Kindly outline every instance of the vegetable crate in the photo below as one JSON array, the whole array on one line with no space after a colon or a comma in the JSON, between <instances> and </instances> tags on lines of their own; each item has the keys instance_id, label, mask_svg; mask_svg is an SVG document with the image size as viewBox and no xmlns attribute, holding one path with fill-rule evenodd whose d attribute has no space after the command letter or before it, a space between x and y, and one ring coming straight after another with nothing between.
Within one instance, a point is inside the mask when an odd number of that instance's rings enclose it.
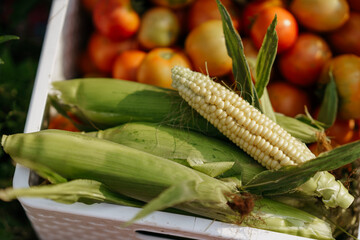
<instances>
[{"instance_id":1,"label":"vegetable crate","mask_svg":"<svg viewBox=\"0 0 360 240\"><path fill-rule=\"evenodd\" d=\"M89 240L94 239L260 239L307 239L299 237L247 227L242 227L202 218L162 212L156 212L141 220L129 226L124 225L141 209L104 203L88 205L80 203L70 204L62 204L49 200L37 198L21 198L19 199L39 238L44 240L69 239L85 239ZM25 128L25 133L39 131L47 120L47 116L51 110L46 102L51 82L68 79L74 77L76 72L75 68L78 54L82 43L81 34L86 28L86 24L81 16L80 1L72 0L54 0L52 6L36 79ZM14 176L14 188L28 187L39 183L39 177L28 169L18 164Z\"/></svg>"}]
</instances>

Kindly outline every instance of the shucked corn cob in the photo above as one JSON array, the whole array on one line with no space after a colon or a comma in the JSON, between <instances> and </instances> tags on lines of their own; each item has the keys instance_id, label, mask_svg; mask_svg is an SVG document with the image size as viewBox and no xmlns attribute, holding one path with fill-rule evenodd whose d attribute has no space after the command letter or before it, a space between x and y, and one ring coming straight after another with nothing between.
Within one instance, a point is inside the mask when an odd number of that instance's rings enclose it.
<instances>
[{"instance_id":1,"label":"shucked corn cob","mask_svg":"<svg viewBox=\"0 0 360 240\"><path fill-rule=\"evenodd\" d=\"M80 133L75 133L58 130L44 130L39 132L23 134L17 134L2 137L1 143L5 151L18 163L30 168L45 177L58 175L68 180L77 179L88 179L98 181L105 185L109 190L146 202L150 201L149 205L167 193L163 207L174 207L192 213L213 219L234 223L242 223L242 225L318 239L332 239L331 229L328 223L300 210L265 198L256 200L254 209L249 216L242 216L239 209L230 205L237 201L235 196L242 197L233 183L221 181L172 161L119 144L85 135ZM31 192L20 191L29 196ZM170 191L177 187L181 187L174 191Z\"/></svg>"},{"instance_id":2,"label":"shucked corn cob","mask_svg":"<svg viewBox=\"0 0 360 240\"><path fill-rule=\"evenodd\" d=\"M177 89L184 100L212 124L217 128L227 137L261 164L267 168L276 170L284 166L301 164L315 157L305 144L293 137L277 124L247 102L234 92L215 82L210 77L183 67L175 66L172 71L172 86ZM339 206L346 208L350 206L354 199L340 181L335 181L335 179L329 172L320 172L300 187L305 192L322 197L323 202L328 206L333 207Z\"/></svg>"}]
</instances>

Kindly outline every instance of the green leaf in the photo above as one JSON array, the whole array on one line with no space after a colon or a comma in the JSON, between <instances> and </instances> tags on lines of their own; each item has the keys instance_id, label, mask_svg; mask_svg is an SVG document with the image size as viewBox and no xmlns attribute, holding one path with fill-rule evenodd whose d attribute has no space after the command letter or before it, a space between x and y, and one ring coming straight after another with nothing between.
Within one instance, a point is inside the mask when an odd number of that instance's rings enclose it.
<instances>
[{"instance_id":1,"label":"green leaf","mask_svg":"<svg viewBox=\"0 0 360 240\"><path fill-rule=\"evenodd\" d=\"M70 204L77 202L80 202L88 204L103 202L118 204L128 206L139 207L143 206L143 203L111 191L103 184L97 181L85 179L78 179L73 181L57 184L53 184L34 186L27 188L8 188L0 191L0 199L4 201L10 201L16 198L23 197L33 197L50 199L61 203Z\"/></svg>"},{"instance_id":2,"label":"green leaf","mask_svg":"<svg viewBox=\"0 0 360 240\"><path fill-rule=\"evenodd\" d=\"M266 87L263 89L263 93L260 99L261 100L261 104L263 111L263 113L273 121L276 122L276 116L271 103Z\"/></svg>"},{"instance_id":3,"label":"green leaf","mask_svg":"<svg viewBox=\"0 0 360 240\"><path fill-rule=\"evenodd\" d=\"M14 40L18 40L19 38L18 36L12 35L4 35L0 36L0 44L3 43L7 41Z\"/></svg>"},{"instance_id":4,"label":"green leaf","mask_svg":"<svg viewBox=\"0 0 360 240\"><path fill-rule=\"evenodd\" d=\"M270 79L271 71L277 54L278 38L275 29L277 22L277 16L275 15L274 19L268 28L261 47L258 54L257 58L256 67L256 81L255 85L258 96L261 98L266 87Z\"/></svg>"},{"instance_id":5,"label":"green leaf","mask_svg":"<svg viewBox=\"0 0 360 240\"><path fill-rule=\"evenodd\" d=\"M351 163L360 158L360 141L356 141L339 147L327 152L321 154L313 160L308 161L301 165L284 167L276 171L272 170L265 171L255 176L244 188L253 193L267 195L273 195L286 193L297 188L311 178L316 172L323 171L328 171L336 169L345 165Z\"/></svg>"},{"instance_id":6,"label":"green leaf","mask_svg":"<svg viewBox=\"0 0 360 240\"><path fill-rule=\"evenodd\" d=\"M216 177L224 173L232 168L235 163L236 162L211 162L207 163L197 164L189 163L191 167L192 168L196 170L204 173L212 177Z\"/></svg>"},{"instance_id":7,"label":"green leaf","mask_svg":"<svg viewBox=\"0 0 360 240\"><path fill-rule=\"evenodd\" d=\"M185 202L189 202L194 200L198 197L198 193L196 191L196 187L197 183L194 181L185 181L170 187L161 193L159 196L152 200L143 207L141 211L136 214L132 219L127 222L128 225L150 214L155 211L162 210L172 207L175 205L180 204Z\"/></svg>"},{"instance_id":8,"label":"green leaf","mask_svg":"<svg viewBox=\"0 0 360 240\"><path fill-rule=\"evenodd\" d=\"M236 88L241 91L241 96L252 105L260 110L261 108L258 97L256 93L255 87L252 81L250 70L250 68L245 57L243 44L240 36L237 32L234 27L230 16L225 7L221 4L219 0L216 0L218 5L222 20L224 33L228 55L232 58L233 72L236 84Z\"/></svg>"},{"instance_id":9,"label":"green leaf","mask_svg":"<svg viewBox=\"0 0 360 240\"><path fill-rule=\"evenodd\" d=\"M299 119L287 116L284 115L279 113L275 113L276 118L276 122L289 133L294 137L305 143L309 143L316 142L317 140L317 134L321 132L322 130L312 125L310 121L305 122Z\"/></svg>"},{"instance_id":10,"label":"green leaf","mask_svg":"<svg viewBox=\"0 0 360 240\"><path fill-rule=\"evenodd\" d=\"M325 128L327 128L331 126L335 122L337 114L338 108L338 97L337 90L333 75L331 71L330 70L329 75L330 81L326 84L324 96L321 104L317 120L325 124Z\"/></svg>"}]
</instances>

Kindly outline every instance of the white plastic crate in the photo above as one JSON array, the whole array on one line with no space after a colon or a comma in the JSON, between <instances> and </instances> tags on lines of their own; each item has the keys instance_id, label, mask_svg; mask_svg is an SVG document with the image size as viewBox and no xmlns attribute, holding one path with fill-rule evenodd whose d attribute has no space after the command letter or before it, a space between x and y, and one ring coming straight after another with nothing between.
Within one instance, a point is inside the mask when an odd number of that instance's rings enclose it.
<instances>
[{"instance_id":1,"label":"white plastic crate","mask_svg":"<svg viewBox=\"0 0 360 240\"><path fill-rule=\"evenodd\" d=\"M242 227L201 218L162 212L156 212L128 227L124 227L124 223L132 218L140 210L136 208L109 204L96 204L88 205L80 203L72 204L61 204L50 200L37 198L21 198L20 201L39 238L43 240L66 240L119 239L225 239L267 240L272 239L285 240L308 239L299 237L247 227ZM26 123L25 132L32 132L40 130L46 117L47 105L47 97L51 81L68 79L74 76L76 64L76 58L81 42L79 38L82 31L82 20L79 14L81 4L76 0L53 0L46 34ZM17 164L13 184L14 188L27 187L36 183L37 177L29 169Z\"/></svg>"}]
</instances>

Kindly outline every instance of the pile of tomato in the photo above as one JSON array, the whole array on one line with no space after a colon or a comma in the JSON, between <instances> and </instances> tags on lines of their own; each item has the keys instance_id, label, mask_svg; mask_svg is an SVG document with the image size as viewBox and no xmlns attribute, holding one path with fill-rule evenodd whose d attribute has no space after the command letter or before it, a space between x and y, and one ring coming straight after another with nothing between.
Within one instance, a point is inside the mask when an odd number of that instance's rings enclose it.
<instances>
[{"instance_id":1,"label":"pile of tomato","mask_svg":"<svg viewBox=\"0 0 360 240\"><path fill-rule=\"evenodd\" d=\"M270 0L238 1L222 0L230 15L234 25L243 40L245 54L250 63L254 62L268 27L276 14L277 18L278 51L268 87L268 91L274 110L289 116L295 116L304 112L304 104L315 118L321 101L320 86L329 81L329 70L331 70L336 84L339 97L339 108L337 120L326 132L335 144L342 144L359 139L360 105L360 0ZM92 23L93 28L79 62L79 67L83 77L110 77L171 88L170 70L175 65L181 65L232 82L232 61L227 54L220 16L215 0L161 0L141 1L119 0L81 0L82 4Z\"/></svg>"}]
</instances>

